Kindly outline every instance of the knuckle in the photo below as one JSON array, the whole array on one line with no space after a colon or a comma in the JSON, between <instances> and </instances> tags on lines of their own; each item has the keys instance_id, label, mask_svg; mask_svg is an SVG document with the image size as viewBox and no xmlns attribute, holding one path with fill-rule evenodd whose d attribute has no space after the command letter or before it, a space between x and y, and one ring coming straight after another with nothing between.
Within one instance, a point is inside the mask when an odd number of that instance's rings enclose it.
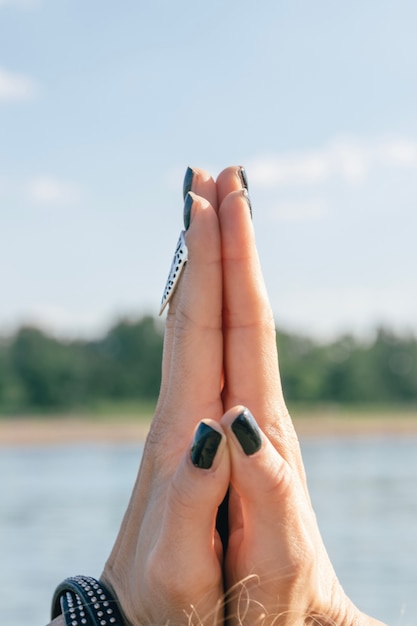
<instances>
[{"instance_id":1,"label":"knuckle","mask_svg":"<svg viewBox=\"0 0 417 626\"><path fill-rule=\"evenodd\" d=\"M192 483L188 482L180 481L177 473L171 482L170 489L167 500L167 506L170 511L175 517L183 520L187 520L195 518L196 508L196 494L194 491Z\"/></svg>"},{"instance_id":2,"label":"knuckle","mask_svg":"<svg viewBox=\"0 0 417 626\"><path fill-rule=\"evenodd\" d=\"M283 458L280 463L272 462L266 474L270 478L265 486L265 495L281 502L283 499L292 497L296 486L294 474L287 462Z\"/></svg>"}]
</instances>

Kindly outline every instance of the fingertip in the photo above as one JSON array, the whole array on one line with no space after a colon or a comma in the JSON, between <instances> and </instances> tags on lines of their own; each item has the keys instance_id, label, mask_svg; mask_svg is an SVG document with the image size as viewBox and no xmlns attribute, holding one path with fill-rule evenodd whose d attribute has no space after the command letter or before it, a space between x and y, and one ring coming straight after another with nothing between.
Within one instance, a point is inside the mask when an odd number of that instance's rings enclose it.
<instances>
[{"instance_id":1,"label":"fingertip","mask_svg":"<svg viewBox=\"0 0 417 626\"><path fill-rule=\"evenodd\" d=\"M230 191L224 196L219 208L219 213L232 210L236 206L236 210L239 209L245 211L244 216L249 209L249 215L251 218L251 205L248 192L246 188L240 188L236 189Z\"/></svg>"},{"instance_id":2,"label":"fingertip","mask_svg":"<svg viewBox=\"0 0 417 626\"><path fill-rule=\"evenodd\" d=\"M206 171L204 169L188 166L184 177L183 188L183 196L184 200L189 192L194 192L207 199L207 201L211 204L215 211L217 211L217 196L216 183L210 174Z\"/></svg>"},{"instance_id":3,"label":"fingertip","mask_svg":"<svg viewBox=\"0 0 417 626\"><path fill-rule=\"evenodd\" d=\"M206 270L210 272L210 265L216 262L220 264L221 260L221 244L218 217L211 203L205 197L201 196L195 192L188 192L185 203L186 207L184 212L184 222L187 219L185 213L188 213L189 226L185 236L189 254L189 260L198 264L207 264ZM200 275L199 281L204 282ZM202 282L200 289L205 287Z\"/></svg>"},{"instance_id":4,"label":"fingertip","mask_svg":"<svg viewBox=\"0 0 417 626\"><path fill-rule=\"evenodd\" d=\"M194 467L205 470L211 470L215 471L221 462L226 446L226 437L220 425L213 420L206 419L201 421L195 429L194 436L190 451L190 460Z\"/></svg>"},{"instance_id":5,"label":"fingertip","mask_svg":"<svg viewBox=\"0 0 417 626\"><path fill-rule=\"evenodd\" d=\"M225 432L215 420L204 419L196 426L192 442L187 448L171 482L170 497L172 505L171 509L184 520L188 519L195 529L198 521L205 529L214 528L218 508L224 497L230 481L230 464ZM201 533L201 529L195 532Z\"/></svg>"},{"instance_id":6,"label":"fingertip","mask_svg":"<svg viewBox=\"0 0 417 626\"><path fill-rule=\"evenodd\" d=\"M187 195L191 190L194 177L195 176L193 168L189 166L188 166L184 177L183 184L183 197L185 201L185 199Z\"/></svg>"},{"instance_id":7,"label":"fingertip","mask_svg":"<svg viewBox=\"0 0 417 626\"><path fill-rule=\"evenodd\" d=\"M226 257L249 257L258 261L252 217L252 210L250 200L246 189L239 189L229 192L223 199L219 207L219 219L222 236L222 243Z\"/></svg>"},{"instance_id":8,"label":"fingertip","mask_svg":"<svg viewBox=\"0 0 417 626\"><path fill-rule=\"evenodd\" d=\"M206 213L205 218L209 215L211 220L217 225L218 223L216 214L212 205L207 198L196 193L196 192L191 191L186 194L184 205L184 223L187 231L190 229L196 215L199 214ZM188 225L185 223L188 222Z\"/></svg>"},{"instance_id":9,"label":"fingertip","mask_svg":"<svg viewBox=\"0 0 417 626\"><path fill-rule=\"evenodd\" d=\"M230 466L226 435L218 422L210 419L204 419L199 422L195 428L193 438L185 450L181 461L173 477L174 494L181 504L191 508L197 507L200 502L212 502L211 507L214 511L224 497L229 481Z\"/></svg>"},{"instance_id":10,"label":"fingertip","mask_svg":"<svg viewBox=\"0 0 417 626\"><path fill-rule=\"evenodd\" d=\"M234 446L242 453L247 456L251 456L257 453L261 448L263 444L263 435L253 415L249 409L242 405L237 405L225 413L221 421L228 435L232 440Z\"/></svg>"},{"instance_id":11,"label":"fingertip","mask_svg":"<svg viewBox=\"0 0 417 626\"><path fill-rule=\"evenodd\" d=\"M243 451L247 456L251 456L259 451L262 446L262 439L261 432L257 424L255 419L249 409L246 408L238 414L233 421L230 426Z\"/></svg>"},{"instance_id":12,"label":"fingertip","mask_svg":"<svg viewBox=\"0 0 417 626\"><path fill-rule=\"evenodd\" d=\"M219 175L216 182L218 195L219 204L220 206L228 195L234 192L242 192L249 210L250 217L252 218L252 206L249 194L249 188L248 179L245 168L241 165L236 166L231 166L223 170Z\"/></svg>"},{"instance_id":13,"label":"fingertip","mask_svg":"<svg viewBox=\"0 0 417 626\"><path fill-rule=\"evenodd\" d=\"M185 194L184 199L183 217L184 227L186 231L188 230L191 222L192 212L192 208L194 200L191 192L189 191Z\"/></svg>"},{"instance_id":14,"label":"fingertip","mask_svg":"<svg viewBox=\"0 0 417 626\"><path fill-rule=\"evenodd\" d=\"M216 185L221 196L224 196L233 191L245 188L247 189L247 175L242 165L233 165L227 167L221 171L216 180Z\"/></svg>"},{"instance_id":15,"label":"fingertip","mask_svg":"<svg viewBox=\"0 0 417 626\"><path fill-rule=\"evenodd\" d=\"M248 501L255 502L261 502L267 494L272 499L279 498L290 481L291 475L289 466L257 424L256 420L248 408L241 405L237 405L225 413L221 420L221 424L225 430L230 452L231 474L231 482L238 492L242 496Z\"/></svg>"},{"instance_id":16,"label":"fingertip","mask_svg":"<svg viewBox=\"0 0 417 626\"><path fill-rule=\"evenodd\" d=\"M184 199L183 217L184 227L186 231L188 231L196 211L199 209L204 209L209 206L209 202L204 198L199 196L194 192L190 190L185 194Z\"/></svg>"},{"instance_id":17,"label":"fingertip","mask_svg":"<svg viewBox=\"0 0 417 626\"><path fill-rule=\"evenodd\" d=\"M247 174L245 169L243 166L239 166L237 172L242 184L242 186L247 192L249 191L249 187Z\"/></svg>"}]
</instances>

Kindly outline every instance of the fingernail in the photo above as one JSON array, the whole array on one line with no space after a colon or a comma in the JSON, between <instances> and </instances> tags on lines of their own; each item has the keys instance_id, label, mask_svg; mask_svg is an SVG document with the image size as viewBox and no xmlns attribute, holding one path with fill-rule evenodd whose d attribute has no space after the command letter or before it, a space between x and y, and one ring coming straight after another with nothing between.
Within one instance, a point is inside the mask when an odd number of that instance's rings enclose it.
<instances>
[{"instance_id":1,"label":"fingernail","mask_svg":"<svg viewBox=\"0 0 417 626\"><path fill-rule=\"evenodd\" d=\"M198 427L195 434L193 443L190 454L193 465L203 469L210 469L222 438L220 433L202 421Z\"/></svg>"},{"instance_id":2,"label":"fingernail","mask_svg":"<svg viewBox=\"0 0 417 626\"><path fill-rule=\"evenodd\" d=\"M242 166L241 165L238 169L238 174L241 181L242 186L247 190L248 190L248 181L246 171L244 167Z\"/></svg>"},{"instance_id":3,"label":"fingernail","mask_svg":"<svg viewBox=\"0 0 417 626\"><path fill-rule=\"evenodd\" d=\"M257 452L261 448L262 442L259 428L253 416L249 410L246 407L234 420L231 425L232 430L239 442L245 454L249 456Z\"/></svg>"},{"instance_id":4,"label":"fingernail","mask_svg":"<svg viewBox=\"0 0 417 626\"><path fill-rule=\"evenodd\" d=\"M188 167L185 174L184 178L183 187L183 195L184 201L186 196L191 190L192 188L192 183L194 175L194 170L193 172L192 168Z\"/></svg>"},{"instance_id":5,"label":"fingernail","mask_svg":"<svg viewBox=\"0 0 417 626\"><path fill-rule=\"evenodd\" d=\"M248 181L246 171L242 165L238 169L238 175L242 185L243 189L243 193L248 205L251 217L252 219L252 207L250 197L248 191Z\"/></svg>"},{"instance_id":6,"label":"fingernail","mask_svg":"<svg viewBox=\"0 0 417 626\"><path fill-rule=\"evenodd\" d=\"M242 194L246 201L248 206L251 218L252 218L252 207L250 198L247 190L245 188L243 191L242 189Z\"/></svg>"},{"instance_id":7,"label":"fingernail","mask_svg":"<svg viewBox=\"0 0 417 626\"><path fill-rule=\"evenodd\" d=\"M193 202L193 198L190 192L188 192L185 197L184 207L183 214L183 218L185 230L188 230L191 220L191 214Z\"/></svg>"}]
</instances>

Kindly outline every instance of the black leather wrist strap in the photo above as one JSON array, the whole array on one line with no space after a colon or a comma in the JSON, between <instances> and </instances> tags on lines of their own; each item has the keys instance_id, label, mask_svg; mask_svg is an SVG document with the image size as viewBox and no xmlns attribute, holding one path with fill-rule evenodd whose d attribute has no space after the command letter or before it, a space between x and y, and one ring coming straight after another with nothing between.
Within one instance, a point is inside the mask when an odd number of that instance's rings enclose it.
<instances>
[{"instance_id":1,"label":"black leather wrist strap","mask_svg":"<svg viewBox=\"0 0 417 626\"><path fill-rule=\"evenodd\" d=\"M112 594L104 584L91 577L79 575L65 579L56 589L53 597L51 615L52 619L62 614L64 615L66 626L125 626L119 607Z\"/></svg>"}]
</instances>

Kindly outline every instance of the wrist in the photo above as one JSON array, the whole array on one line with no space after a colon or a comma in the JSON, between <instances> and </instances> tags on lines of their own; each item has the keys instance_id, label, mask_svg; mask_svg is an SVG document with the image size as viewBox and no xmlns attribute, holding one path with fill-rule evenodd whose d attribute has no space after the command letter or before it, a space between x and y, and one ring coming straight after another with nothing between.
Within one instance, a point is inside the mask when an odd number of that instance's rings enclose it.
<instances>
[{"instance_id":1,"label":"wrist","mask_svg":"<svg viewBox=\"0 0 417 626\"><path fill-rule=\"evenodd\" d=\"M53 596L51 616L53 620L62 615L66 626L115 626L127 626L122 615L117 601L112 592L104 583L91 577L78 575L78 576L68 578L58 585Z\"/></svg>"}]
</instances>

